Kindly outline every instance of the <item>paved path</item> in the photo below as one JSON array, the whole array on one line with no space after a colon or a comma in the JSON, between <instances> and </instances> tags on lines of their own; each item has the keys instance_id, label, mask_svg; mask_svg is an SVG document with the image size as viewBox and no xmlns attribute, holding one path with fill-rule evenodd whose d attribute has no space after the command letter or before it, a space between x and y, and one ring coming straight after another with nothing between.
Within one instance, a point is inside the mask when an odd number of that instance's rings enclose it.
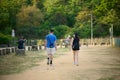
<instances>
[{"instance_id":1,"label":"paved path","mask_svg":"<svg viewBox=\"0 0 120 80\"><path fill-rule=\"evenodd\" d=\"M33 68L29 70L27 70L21 73L8 75L0 76L0 80L120 80L120 49L118 48L113 48L104 46L100 47L91 47L87 46L89 47L82 47L79 54L79 66L77 66L73 65L72 51L64 53L62 54L65 54L61 56L54 59L54 67L50 67L46 65L46 60L42 62L39 63L39 66Z\"/></svg>"}]
</instances>

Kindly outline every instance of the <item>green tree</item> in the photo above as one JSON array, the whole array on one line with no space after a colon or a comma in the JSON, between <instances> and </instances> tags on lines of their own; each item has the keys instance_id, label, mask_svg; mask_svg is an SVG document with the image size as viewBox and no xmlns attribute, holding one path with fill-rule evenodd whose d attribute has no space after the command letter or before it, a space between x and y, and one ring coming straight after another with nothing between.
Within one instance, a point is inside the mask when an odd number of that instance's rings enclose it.
<instances>
[{"instance_id":1,"label":"green tree","mask_svg":"<svg viewBox=\"0 0 120 80\"><path fill-rule=\"evenodd\" d=\"M120 18L120 16L117 15L120 14L120 11L117 10L120 9L120 7L118 3L120 3L120 1L118 0L102 0L100 3L100 5L96 6L96 10L95 8L94 12L96 15L98 19L98 23L105 25L106 25L106 26L108 29L109 31L109 26L110 28L112 23L114 26L114 33L115 31L114 35L117 36L118 36L118 34L120 31L120 26L119 28L120 22L119 24Z\"/></svg>"},{"instance_id":2,"label":"green tree","mask_svg":"<svg viewBox=\"0 0 120 80\"><path fill-rule=\"evenodd\" d=\"M79 10L80 10L79 6L80 5L76 2L80 0L73 0L75 1L71 0L51 0L53 1L49 0L46 0L44 4L45 7L44 8L46 11L45 18L45 22L47 20L51 23L49 24L55 25L53 24L57 25L61 25L60 24L64 25L68 25L69 27L73 27L73 26L75 23L75 18L74 18ZM57 18L57 23L56 21Z\"/></svg>"},{"instance_id":3,"label":"green tree","mask_svg":"<svg viewBox=\"0 0 120 80\"><path fill-rule=\"evenodd\" d=\"M22 32L24 32L24 35L33 35L34 34L30 34L27 30L30 30L31 32L35 32L35 37L33 38L39 38L39 35L42 39L47 34L48 30L52 27L52 28L56 28L56 32L60 39L61 38L62 38L57 31L60 28L60 30L64 29L64 27L66 31L66 26L70 28L72 32L69 33L71 34L75 32L73 31L76 31L81 34L80 35L81 37L86 38L90 37L90 26L91 18L89 14L93 13L93 29L94 37L107 36L109 35L109 29L111 26L109 25L113 24L114 26L114 36L120 36L120 22L119 24L120 20L120 0L0 0L0 32L6 34L11 34L11 30L14 29L20 35L19 31ZM59 27L60 25L64 25L65 26L63 27ZM31 36L27 37L29 38ZM34 27L37 26L39 27Z\"/></svg>"},{"instance_id":4,"label":"green tree","mask_svg":"<svg viewBox=\"0 0 120 80\"><path fill-rule=\"evenodd\" d=\"M18 12L20 8L24 3L25 0L0 0L0 31L3 32L4 31L5 33L5 28L11 27L11 29L16 27L16 15Z\"/></svg>"},{"instance_id":5,"label":"green tree","mask_svg":"<svg viewBox=\"0 0 120 80\"><path fill-rule=\"evenodd\" d=\"M43 15L41 11L37 8L35 7L37 6L29 6L27 7L22 7L21 12L20 11L17 15L17 26L24 27L25 26L29 26L27 27L32 26L33 27L34 26L38 26L42 23L43 19Z\"/></svg>"},{"instance_id":6,"label":"green tree","mask_svg":"<svg viewBox=\"0 0 120 80\"><path fill-rule=\"evenodd\" d=\"M58 39L60 39L63 38L61 39L65 38L65 36L70 34L70 30L71 31L69 27L65 25L59 25L54 27L55 33Z\"/></svg>"}]
</instances>

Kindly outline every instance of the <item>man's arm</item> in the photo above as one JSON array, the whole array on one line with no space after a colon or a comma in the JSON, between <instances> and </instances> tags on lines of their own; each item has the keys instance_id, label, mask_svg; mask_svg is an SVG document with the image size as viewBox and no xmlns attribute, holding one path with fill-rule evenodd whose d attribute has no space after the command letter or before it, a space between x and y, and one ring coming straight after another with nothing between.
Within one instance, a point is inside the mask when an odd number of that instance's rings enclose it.
<instances>
[{"instance_id":1,"label":"man's arm","mask_svg":"<svg viewBox=\"0 0 120 80\"><path fill-rule=\"evenodd\" d=\"M57 44L55 40L54 45L55 43L55 48L57 51Z\"/></svg>"}]
</instances>

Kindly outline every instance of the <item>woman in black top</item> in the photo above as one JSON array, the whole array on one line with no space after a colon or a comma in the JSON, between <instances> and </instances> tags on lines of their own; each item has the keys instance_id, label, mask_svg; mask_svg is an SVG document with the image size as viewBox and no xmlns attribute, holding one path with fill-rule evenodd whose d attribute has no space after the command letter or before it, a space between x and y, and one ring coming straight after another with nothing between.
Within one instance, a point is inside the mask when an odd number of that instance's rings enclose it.
<instances>
[{"instance_id":1,"label":"woman in black top","mask_svg":"<svg viewBox=\"0 0 120 80\"><path fill-rule=\"evenodd\" d=\"M77 67L78 65L78 55L80 48L80 46L79 42L80 40L77 33L76 32L72 43L73 56L74 63Z\"/></svg>"}]
</instances>

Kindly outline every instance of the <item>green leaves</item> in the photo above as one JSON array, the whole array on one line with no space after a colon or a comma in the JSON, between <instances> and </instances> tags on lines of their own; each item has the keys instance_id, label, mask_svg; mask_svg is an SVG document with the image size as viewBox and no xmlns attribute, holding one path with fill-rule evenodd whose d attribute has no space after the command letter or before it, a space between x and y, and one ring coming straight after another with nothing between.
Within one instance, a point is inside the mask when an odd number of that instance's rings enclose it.
<instances>
[{"instance_id":1,"label":"green leaves","mask_svg":"<svg viewBox=\"0 0 120 80\"><path fill-rule=\"evenodd\" d=\"M107 14L105 17L103 17L102 23L109 24L116 24L117 22L118 20L119 22L119 19L116 15L116 14L115 10L111 9Z\"/></svg>"},{"instance_id":2,"label":"green leaves","mask_svg":"<svg viewBox=\"0 0 120 80\"><path fill-rule=\"evenodd\" d=\"M111 1L107 0L102 0L100 5L97 6L95 10L94 10L96 15L100 17L98 17L101 23L102 22L103 24L107 24L112 23L113 25L116 21L118 24L119 19L120 20L117 16L116 7L117 1L115 0L109 0ZM120 12L120 11L119 10L119 12Z\"/></svg>"},{"instance_id":3,"label":"green leaves","mask_svg":"<svg viewBox=\"0 0 120 80\"><path fill-rule=\"evenodd\" d=\"M43 15L40 10L41 9L36 8L36 6L29 6L27 7L22 7L21 12L17 14L17 25L21 27L25 26L29 26L27 27L32 26L39 26L43 20Z\"/></svg>"},{"instance_id":4,"label":"green leaves","mask_svg":"<svg viewBox=\"0 0 120 80\"><path fill-rule=\"evenodd\" d=\"M72 31L67 33L71 35L74 31L78 31L83 38L91 36L90 35L90 26L91 18L89 14L92 12L93 14L93 28L95 37L103 36L107 36L110 34L106 31L108 31L111 23L112 24L114 25L114 35L120 35L119 31L120 21L120 0L1 0L0 3L0 32L6 34L10 34L11 29L15 29L17 31L26 31L24 35L31 35L33 34L28 34L27 30L28 28L26 27L30 27L30 30L33 29L33 33L34 31L37 39L38 37L38 33L43 39L47 31L52 27L50 26L55 27L56 32L59 38L63 38L65 35L65 33L63 37L59 35L60 30L65 31L66 34L66 26ZM64 25L61 29L59 26L59 25ZM38 29L37 31L35 28L32 27L36 27L37 25ZM99 31L99 33L103 33L105 34L100 34L96 33ZM17 32L16 36L17 35L21 34L18 32ZM20 29L22 30L18 30L18 29ZM40 33L45 33L43 34Z\"/></svg>"},{"instance_id":5,"label":"green leaves","mask_svg":"<svg viewBox=\"0 0 120 80\"><path fill-rule=\"evenodd\" d=\"M65 25L58 25L60 26L56 26L54 27L56 36L57 36L57 38L61 39L65 38L66 35L69 35L70 31L71 31L69 27Z\"/></svg>"},{"instance_id":6,"label":"green leaves","mask_svg":"<svg viewBox=\"0 0 120 80\"><path fill-rule=\"evenodd\" d=\"M7 44L11 41L12 37L9 35L5 35L1 33L0 34L0 44Z\"/></svg>"}]
</instances>

